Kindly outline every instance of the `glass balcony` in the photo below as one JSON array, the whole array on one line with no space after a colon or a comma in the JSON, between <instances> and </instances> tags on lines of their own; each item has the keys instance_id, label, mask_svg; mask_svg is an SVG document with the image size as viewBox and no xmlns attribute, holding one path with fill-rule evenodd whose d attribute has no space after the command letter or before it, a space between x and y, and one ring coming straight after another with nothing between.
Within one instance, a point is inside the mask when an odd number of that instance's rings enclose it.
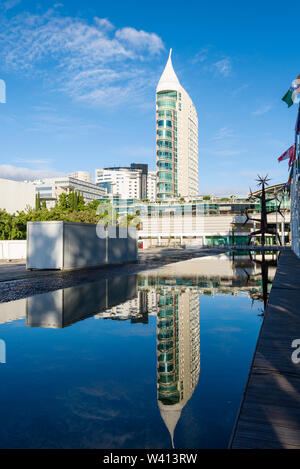
<instances>
[{"instance_id":1,"label":"glass balcony","mask_svg":"<svg viewBox=\"0 0 300 469\"><path fill-rule=\"evenodd\" d=\"M161 353L158 358L159 363L160 362L164 362L173 360L174 356L173 352L169 352L167 353Z\"/></svg>"},{"instance_id":2,"label":"glass balcony","mask_svg":"<svg viewBox=\"0 0 300 469\"><path fill-rule=\"evenodd\" d=\"M157 103L158 108L164 107L174 109L176 108L176 100L172 101L169 99L160 99Z\"/></svg>"},{"instance_id":3,"label":"glass balcony","mask_svg":"<svg viewBox=\"0 0 300 469\"><path fill-rule=\"evenodd\" d=\"M171 363L160 363L158 369L158 371L164 373L168 372L172 372L174 369L174 365Z\"/></svg>"},{"instance_id":4,"label":"glass balcony","mask_svg":"<svg viewBox=\"0 0 300 469\"><path fill-rule=\"evenodd\" d=\"M169 309L161 311L158 312L158 317L160 318L164 318L173 317L173 308L171 309Z\"/></svg>"},{"instance_id":5,"label":"glass balcony","mask_svg":"<svg viewBox=\"0 0 300 469\"><path fill-rule=\"evenodd\" d=\"M161 343L158 344L158 350L164 352L166 352L173 348L173 342L171 339L170 341Z\"/></svg>"},{"instance_id":6,"label":"glass balcony","mask_svg":"<svg viewBox=\"0 0 300 469\"><path fill-rule=\"evenodd\" d=\"M173 394L173 393L178 391L177 384L178 383L172 383L168 384L164 383L159 385L159 391L165 394Z\"/></svg>"},{"instance_id":7,"label":"glass balcony","mask_svg":"<svg viewBox=\"0 0 300 469\"><path fill-rule=\"evenodd\" d=\"M174 374L161 374L159 377L159 378L158 382L161 383L173 383L175 381L175 377Z\"/></svg>"},{"instance_id":8,"label":"glass balcony","mask_svg":"<svg viewBox=\"0 0 300 469\"><path fill-rule=\"evenodd\" d=\"M158 339L161 340L168 339L172 339L173 337L173 330L167 330L165 331L160 331L158 334Z\"/></svg>"},{"instance_id":9,"label":"glass balcony","mask_svg":"<svg viewBox=\"0 0 300 469\"><path fill-rule=\"evenodd\" d=\"M158 324L158 328L161 329L165 329L173 326L173 320L160 320Z\"/></svg>"},{"instance_id":10,"label":"glass balcony","mask_svg":"<svg viewBox=\"0 0 300 469\"><path fill-rule=\"evenodd\" d=\"M167 405L173 405L179 402L180 400L180 396L179 392L171 396L166 397L164 394L159 392L158 395L158 399L162 404Z\"/></svg>"}]
</instances>

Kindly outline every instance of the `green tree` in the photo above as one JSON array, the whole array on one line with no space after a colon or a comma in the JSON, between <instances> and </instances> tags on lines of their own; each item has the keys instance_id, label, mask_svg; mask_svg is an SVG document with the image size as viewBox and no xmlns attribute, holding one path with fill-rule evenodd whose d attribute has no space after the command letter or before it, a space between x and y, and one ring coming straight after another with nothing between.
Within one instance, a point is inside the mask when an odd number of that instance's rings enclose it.
<instances>
[{"instance_id":1,"label":"green tree","mask_svg":"<svg viewBox=\"0 0 300 469\"><path fill-rule=\"evenodd\" d=\"M36 195L35 202L35 208L36 210L40 210L41 206L40 193L39 191Z\"/></svg>"}]
</instances>

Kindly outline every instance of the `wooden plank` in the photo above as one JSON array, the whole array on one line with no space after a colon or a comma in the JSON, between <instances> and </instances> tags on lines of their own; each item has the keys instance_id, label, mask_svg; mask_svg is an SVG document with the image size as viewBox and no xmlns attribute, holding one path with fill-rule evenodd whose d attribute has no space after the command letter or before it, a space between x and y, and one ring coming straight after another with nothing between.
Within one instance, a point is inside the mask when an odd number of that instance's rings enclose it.
<instances>
[{"instance_id":1,"label":"wooden plank","mask_svg":"<svg viewBox=\"0 0 300 469\"><path fill-rule=\"evenodd\" d=\"M300 337L300 261L290 249L281 253L267 308L240 410L236 423L230 447L234 449L255 449L300 448L300 364L294 364L291 357L294 350L291 346L293 340Z\"/></svg>"}]
</instances>

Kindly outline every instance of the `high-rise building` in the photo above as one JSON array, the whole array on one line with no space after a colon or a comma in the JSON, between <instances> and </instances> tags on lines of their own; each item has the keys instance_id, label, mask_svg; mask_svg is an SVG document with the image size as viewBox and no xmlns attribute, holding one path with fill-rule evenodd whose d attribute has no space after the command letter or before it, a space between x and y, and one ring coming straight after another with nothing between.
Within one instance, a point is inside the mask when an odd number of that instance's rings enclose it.
<instances>
[{"instance_id":1,"label":"high-rise building","mask_svg":"<svg viewBox=\"0 0 300 469\"><path fill-rule=\"evenodd\" d=\"M194 196L198 195L198 121L196 109L191 99L180 83L173 68L171 58L172 48L165 68L158 83L156 91L156 137L157 169L157 199L167 199L177 197Z\"/></svg>"},{"instance_id":2,"label":"high-rise building","mask_svg":"<svg viewBox=\"0 0 300 469\"><path fill-rule=\"evenodd\" d=\"M153 178L153 172L149 172L147 164L133 163L128 167L110 167L102 169L95 169L95 181L97 185L106 189L108 194L124 199L137 199L139 200L149 198L155 198Z\"/></svg>"}]
</instances>

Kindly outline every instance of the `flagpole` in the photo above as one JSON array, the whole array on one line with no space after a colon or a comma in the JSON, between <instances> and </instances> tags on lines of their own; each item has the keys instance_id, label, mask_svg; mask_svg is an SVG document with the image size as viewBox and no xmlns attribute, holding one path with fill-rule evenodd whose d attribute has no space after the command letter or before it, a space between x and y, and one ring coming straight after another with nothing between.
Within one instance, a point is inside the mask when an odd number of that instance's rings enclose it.
<instances>
[{"instance_id":1,"label":"flagpole","mask_svg":"<svg viewBox=\"0 0 300 469\"><path fill-rule=\"evenodd\" d=\"M298 109L298 113L296 122L295 135L295 150L296 152L295 159L297 170L297 175L298 173L298 163L297 159L299 155L298 141L299 129L298 127L300 123L300 98L299 100Z\"/></svg>"},{"instance_id":2,"label":"flagpole","mask_svg":"<svg viewBox=\"0 0 300 469\"><path fill-rule=\"evenodd\" d=\"M299 227L300 223L299 216L299 209L298 192L298 158L299 154L298 143L298 131L300 115L300 103L299 101L295 132L295 155L293 169L291 187L291 192L290 190L291 198L291 205L290 210L291 218L290 222L291 226L292 242L292 248L299 257L300 252L299 233Z\"/></svg>"}]
</instances>

